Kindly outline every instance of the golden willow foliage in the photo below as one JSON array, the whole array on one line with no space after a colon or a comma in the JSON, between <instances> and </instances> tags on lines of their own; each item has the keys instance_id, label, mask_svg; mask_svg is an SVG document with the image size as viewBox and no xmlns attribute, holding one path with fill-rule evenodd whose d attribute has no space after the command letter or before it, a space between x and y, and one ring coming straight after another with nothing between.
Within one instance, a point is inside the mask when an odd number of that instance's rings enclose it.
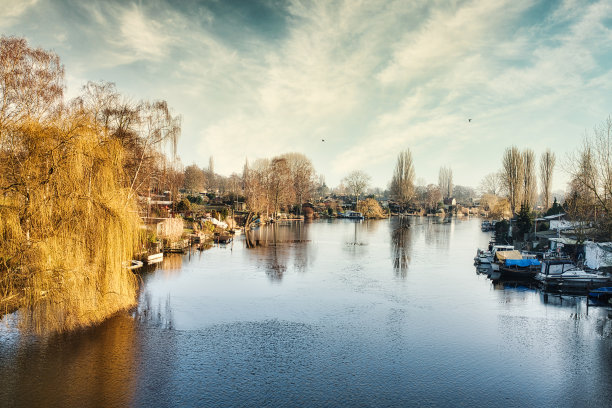
<instances>
[{"instance_id":1,"label":"golden willow foliage","mask_svg":"<svg viewBox=\"0 0 612 408\"><path fill-rule=\"evenodd\" d=\"M2 152L3 165L0 182L6 193L0 200L0 294L5 312L11 307L19 308L24 327L32 328L39 332L68 330L99 322L113 313L135 304L137 284L134 274L122 267L122 261L132 259L132 252L139 241L139 220L134 200L128 199L129 189L120 187L119 181L123 176L124 150L116 140L99 138L99 129L93 128L87 117L71 117L59 119L52 126L43 126L35 122L20 123L19 129L10 129L6 132L22 149Z\"/></svg>"},{"instance_id":2,"label":"golden willow foliage","mask_svg":"<svg viewBox=\"0 0 612 408\"><path fill-rule=\"evenodd\" d=\"M180 129L180 118L172 118L165 102L142 103L135 107L120 102L112 84L88 85L83 96L67 106L63 102L63 68L55 54L39 49L30 49L24 39L1 37L0 42L0 316L18 309L23 327L42 333L74 329L99 322L117 311L133 306L136 301L137 282L135 276L121 265L132 258L134 250L141 241L137 203L137 192L147 193L153 179L162 180L158 159L162 156L157 147L170 139L174 148Z\"/></svg>"},{"instance_id":3,"label":"golden willow foliage","mask_svg":"<svg viewBox=\"0 0 612 408\"><path fill-rule=\"evenodd\" d=\"M361 201L357 204L357 211L362 213L364 217L370 219L374 219L385 218L386 216L377 200L372 198L368 198Z\"/></svg>"}]
</instances>

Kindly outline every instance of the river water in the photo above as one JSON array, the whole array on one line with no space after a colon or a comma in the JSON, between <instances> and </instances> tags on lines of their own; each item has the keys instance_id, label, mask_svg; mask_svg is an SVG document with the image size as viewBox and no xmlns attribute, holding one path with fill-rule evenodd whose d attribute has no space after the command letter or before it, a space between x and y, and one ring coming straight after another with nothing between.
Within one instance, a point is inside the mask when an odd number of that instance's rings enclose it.
<instances>
[{"instance_id":1,"label":"river water","mask_svg":"<svg viewBox=\"0 0 612 408\"><path fill-rule=\"evenodd\" d=\"M389 220L358 222L343 220L280 224L260 229L247 238L241 236L232 244L186 255L168 257L157 270L142 273L143 285L138 309L114 317L97 327L44 340L23 335L6 319L0 330L0 406L140 406L274 406L545 406L556 407L609 405L612 400L612 322L605 307L588 307L584 297L548 295L522 285L494 285L483 275L478 274L472 263L477 247L485 247L491 235L480 231L480 219L455 219L446 224L435 218L397 218Z\"/></svg>"}]
</instances>

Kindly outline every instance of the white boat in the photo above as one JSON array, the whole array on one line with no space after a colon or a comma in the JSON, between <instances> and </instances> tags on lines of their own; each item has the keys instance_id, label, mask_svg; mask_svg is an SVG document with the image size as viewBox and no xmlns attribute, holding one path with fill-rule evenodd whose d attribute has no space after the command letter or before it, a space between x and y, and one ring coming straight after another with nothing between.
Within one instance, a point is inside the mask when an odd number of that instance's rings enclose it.
<instances>
[{"instance_id":1,"label":"white boat","mask_svg":"<svg viewBox=\"0 0 612 408\"><path fill-rule=\"evenodd\" d=\"M343 218L354 219L360 219L360 220L364 219L364 217L362 213L349 210L348 210L344 212L343 217Z\"/></svg>"},{"instance_id":2,"label":"white boat","mask_svg":"<svg viewBox=\"0 0 612 408\"><path fill-rule=\"evenodd\" d=\"M541 282L546 286L559 288L563 287L572 288L594 288L608 285L611 281L610 276L592 272L588 272L580 268L568 260L544 260L542 264L540 272L536 274L535 279Z\"/></svg>"},{"instance_id":3,"label":"white boat","mask_svg":"<svg viewBox=\"0 0 612 408\"><path fill-rule=\"evenodd\" d=\"M494 262L496 251L507 251L514 250L514 246L510 245L494 245L490 251L479 249L477 251L477 256L475 259L476 262L480 264L491 264Z\"/></svg>"},{"instance_id":4,"label":"white boat","mask_svg":"<svg viewBox=\"0 0 612 408\"><path fill-rule=\"evenodd\" d=\"M490 264L492 259L492 256L491 251L486 251L478 248L476 256L474 259L477 264Z\"/></svg>"}]
</instances>

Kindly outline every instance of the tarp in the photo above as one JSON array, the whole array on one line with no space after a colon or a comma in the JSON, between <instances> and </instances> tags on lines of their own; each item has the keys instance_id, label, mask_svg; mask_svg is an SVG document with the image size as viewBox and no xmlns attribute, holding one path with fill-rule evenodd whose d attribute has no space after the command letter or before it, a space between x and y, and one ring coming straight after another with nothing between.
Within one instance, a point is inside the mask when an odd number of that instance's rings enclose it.
<instances>
[{"instance_id":1,"label":"tarp","mask_svg":"<svg viewBox=\"0 0 612 408\"><path fill-rule=\"evenodd\" d=\"M540 262L536 259L506 259L505 262L505 266L517 266L522 267L535 266L539 266Z\"/></svg>"},{"instance_id":2,"label":"tarp","mask_svg":"<svg viewBox=\"0 0 612 408\"><path fill-rule=\"evenodd\" d=\"M511 250L509 251L497 251L495 255L498 260L503 261L507 259L513 259L518 260L523 258L522 254L517 250Z\"/></svg>"},{"instance_id":3,"label":"tarp","mask_svg":"<svg viewBox=\"0 0 612 408\"><path fill-rule=\"evenodd\" d=\"M612 266L612 243L608 242L604 243L595 243L590 241L585 243L585 263L589 268L594 269L598 269L602 267L608 267Z\"/></svg>"}]
</instances>

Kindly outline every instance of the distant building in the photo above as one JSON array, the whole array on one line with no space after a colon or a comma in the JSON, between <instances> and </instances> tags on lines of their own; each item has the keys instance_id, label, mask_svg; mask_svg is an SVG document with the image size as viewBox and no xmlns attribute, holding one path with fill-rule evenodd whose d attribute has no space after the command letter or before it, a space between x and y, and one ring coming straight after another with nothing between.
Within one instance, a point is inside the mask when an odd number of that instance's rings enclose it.
<instances>
[{"instance_id":1,"label":"distant building","mask_svg":"<svg viewBox=\"0 0 612 408\"><path fill-rule=\"evenodd\" d=\"M443 200L444 208L447 212L455 207L456 207L457 203L455 198L446 198Z\"/></svg>"}]
</instances>

